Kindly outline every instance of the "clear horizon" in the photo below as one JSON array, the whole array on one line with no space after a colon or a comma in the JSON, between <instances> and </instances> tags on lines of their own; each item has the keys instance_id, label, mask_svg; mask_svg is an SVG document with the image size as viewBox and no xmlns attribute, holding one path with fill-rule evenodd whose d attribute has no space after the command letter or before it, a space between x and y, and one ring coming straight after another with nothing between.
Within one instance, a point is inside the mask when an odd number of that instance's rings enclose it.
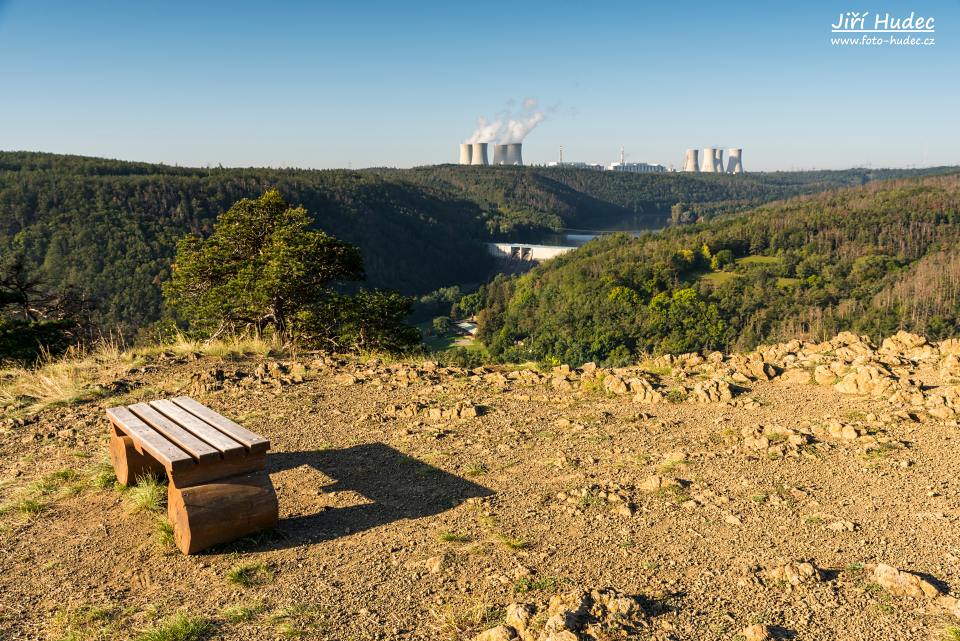
<instances>
[{"instance_id":1,"label":"clear horizon","mask_svg":"<svg viewBox=\"0 0 960 641\"><path fill-rule=\"evenodd\" d=\"M623 145L629 162L654 162L679 168L686 147L741 147L746 171L960 165L958 1L858 5L840 2L768 7L758 2L723 5L688 3L650 8L620 1L599 7L493 3L479 8L428 2L406 7L381 1L336 5L300 2L133 5L0 0L0 52L8 62L0 72L5 94L1 107L0 147L190 166L333 168L404 167L457 162L457 145L471 136L480 117L495 121L505 110L517 117L527 99L536 99L544 118L524 139L524 160L532 165L555 161L562 144L565 161L615 162ZM884 15L934 17L936 45L832 45L831 26L852 9Z\"/></svg>"}]
</instances>

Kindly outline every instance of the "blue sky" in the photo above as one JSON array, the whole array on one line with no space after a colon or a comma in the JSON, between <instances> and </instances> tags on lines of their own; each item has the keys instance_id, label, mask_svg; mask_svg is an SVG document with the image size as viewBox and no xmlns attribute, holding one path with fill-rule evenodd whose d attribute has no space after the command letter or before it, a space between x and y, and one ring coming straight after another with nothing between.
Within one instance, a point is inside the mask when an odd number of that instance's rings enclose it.
<instances>
[{"instance_id":1,"label":"blue sky","mask_svg":"<svg viewBox=\"0 0 960 641\"><path fill-rule=\"evenodd\" d=\"M686 147L741 146L746 170L960 164L960 0L933 2L669 2L612 1L604 2L346 2L188 2L0 0L0 147L91 155L188 165L336 167L405 166L455 161L457 144L470 135L479 116L493 117L510 102L536 97L548 116L523 142L526 162L554 161L562 144L566 160L613 162L623 144L630 160L679 165ZM847 10L936 17L935 46L831 46L830 25Z\"/></svg>"}]
</instances>

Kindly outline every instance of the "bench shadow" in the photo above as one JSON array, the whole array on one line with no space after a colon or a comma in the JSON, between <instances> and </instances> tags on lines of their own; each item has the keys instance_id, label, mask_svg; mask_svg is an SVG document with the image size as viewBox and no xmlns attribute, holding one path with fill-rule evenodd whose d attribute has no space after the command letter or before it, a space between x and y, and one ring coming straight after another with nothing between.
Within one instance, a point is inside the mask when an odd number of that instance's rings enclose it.
<instances>
[{"instance_id":1,"label":"bench shadow","mask_svg":"<svg viewBox=\"0 0 960 641\"><path fill-rule=\"evenodd\" d=\"M324 493L351 491L363 496L369 503L344 507L325 508L315 513L282 518L276 530L218 547L218 551L236 550L244 551L285 548L324 541L359 532L404 519L415 519L438 514L461 504L470 498L490 496L494 493L489 489L411 457L383 443L369 443L342 449L271 453L267 458L267 472L271 474L304 466L308 466L335 480L332 484L317 484L316 491Z\"/></svg>"}]
</instances>

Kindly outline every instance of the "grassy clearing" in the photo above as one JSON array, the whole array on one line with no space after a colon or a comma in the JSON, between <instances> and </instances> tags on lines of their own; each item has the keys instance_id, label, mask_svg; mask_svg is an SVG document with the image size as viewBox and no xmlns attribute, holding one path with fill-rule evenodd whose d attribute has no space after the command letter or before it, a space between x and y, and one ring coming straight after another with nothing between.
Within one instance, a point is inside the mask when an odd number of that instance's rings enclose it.
<instances>
[{"instance_id":1,"label":"grassy clearing","mask_svg":"<svg viewBox=\"0 0 960 641\"><path fill-rule=\"evenodd\" d=\"M735 261L737 265L751 266L760 265L776 265L781 263L781 258L773 256L753 255L739 258Z\"/></svg>"},{"instance_id":2,"label":"grassy clearing","mask_svg":"<svg viewBox=\"0 0 960 641\"><path fill-rule=\"evenodd\" d=\"M261 563L257 564L244 564L236 566L227 572L226 576L226 580L231 583L247 588L268 583L273 577L273 572L266 564Z\"/></svg>"},{"instance_id":3,"label":"grassy clearing","mask_svg":"<svg viewBox=\"0 0 960 641\"><path fill-rule=\"evenodd\" d=\"M719 272L709 272L704 274L699 277L699 280L709 283L715 286L720 286L733 280L740 276L735 272L717 271Z\"/></svg>"},{"instance_id":4,"label":"grassy clearing","mask_svg":"<svg viewBox=\"0 0 960 641\"><path fill-rule=\"evenodd\" d=\"M182 614L178 614L166 619L156 627L146 630L136 637L136 641L202 641L211 637L214 631L214 626L209 620L198 617L192 617Z\"/></svg>"},{"instance_id":5,"label":"grassy clearing","mask_svg":"<svg viewBox=\"0 0 960 641\"><path fill-rule=\"evenodd\" d=\"M956 626L947 626L943 631L942 638L946 641L960 641L960 627Z\"/></svg>"}]
</instances>

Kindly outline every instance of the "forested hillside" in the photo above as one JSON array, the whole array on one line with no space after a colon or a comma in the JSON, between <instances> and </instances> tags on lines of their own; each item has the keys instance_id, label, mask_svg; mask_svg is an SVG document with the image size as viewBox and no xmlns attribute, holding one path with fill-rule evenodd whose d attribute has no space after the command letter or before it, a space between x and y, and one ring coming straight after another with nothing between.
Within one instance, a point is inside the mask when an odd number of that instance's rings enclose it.
<instances>
[{"instance_id":1,"label":"forested hillside","mask_svg":"<svg viewBox=\"0 0 960 641\"><path fill-rule=\"evenodd\" d=\"M958 334L960 319L960 174L880 182L762 206L749 213L636 238L620 235L603 238L545 264L522 277L499 277L466 303L480 308L481 334L495 356L508 360L535 358L577 364L591 360L619 363L632 360L636 352L683 352L703 349L746 348L768 341L826 337L846 329L881 337L902 328L939 338Z\"/></svg>"},{"instance_id":2,"label":"forested hillside","mask_svg":"<svg viewBox=\"0 0 960 641\"><path fill-rule=\"evenodd\" d=\"M49 296L68 290L81 300L87 318L105 332L121 327L129 334L161 317L160 283L167 278L176 242L187 233L210 234L213 219L241 198L254 198L275 187L292 205L303 205L322 230L361 247L369 287L392 288L408 294L426 293L444 285L482 282L491 275L490 262L480 242L499 234L567 227L590 227L638 214L644 227L656 228L665 225L671 206L679 202L695 213L730 211L792 195L863 182L891 173L861 170L788 174L708 175L634 175L564 169L438 166L403 170L378 169L361 171L189 168L25 152L0 152L0 271L18 262Z\"/></svg>"}]
</instances>

